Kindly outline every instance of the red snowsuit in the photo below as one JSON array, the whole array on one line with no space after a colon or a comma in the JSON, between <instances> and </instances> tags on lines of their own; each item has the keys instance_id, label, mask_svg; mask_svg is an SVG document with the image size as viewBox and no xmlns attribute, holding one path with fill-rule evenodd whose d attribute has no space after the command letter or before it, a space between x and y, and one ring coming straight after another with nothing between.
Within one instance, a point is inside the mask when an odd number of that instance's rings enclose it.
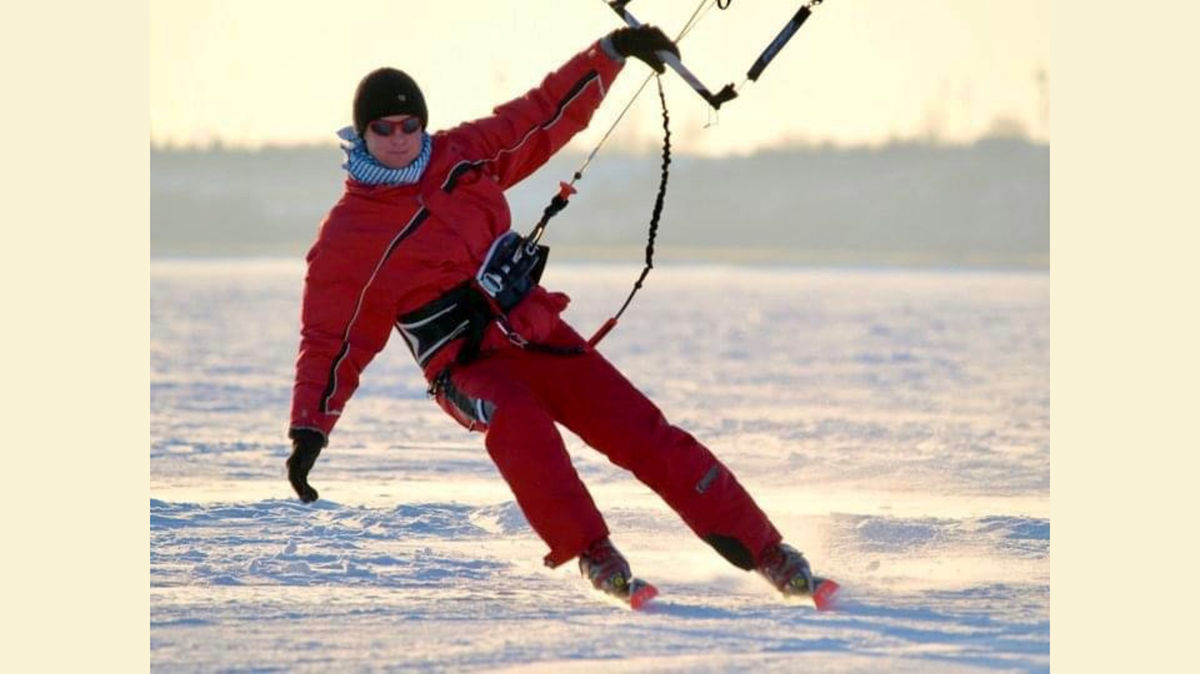
<instances>
[{"instance_id":1,"label":"red snowsuit","mask_svg":"<svg viewBox=\"0 0 1200 674\"><path fill-rule=\"evenodd\" d=\"M510 213L502 191L528 176L586 126L621 67L596 43L547 76L540 86L494 110L494 115L434 134L429 165L416 185L372 186L347 178L344 195L328 214L307 257L301 338L291 413L291 428L311 428L328 435L370 361L385 345L398 317L425 305L475 275L496 238L510 229ZM493 322L484 336L480 358L466 365L453 364L463 339L450 342L423 369L430 382L450 366L450 374L438 395L438 403L463 426L486 433L485 446L533 528L551 548L545 562L552 567L574 558L593 542L608 535L607 527L572 465L554 422L559 422L660 494L691 528L735 564L750 569L766 547L780 541L780 535L727 468L688 433L669 424L658 409L593 348L568 357L514 347ZM569 299L538 286L508 314L511 327L531 342L583 346L584 342L559 316Z\"/></svg>"}]
</instances>

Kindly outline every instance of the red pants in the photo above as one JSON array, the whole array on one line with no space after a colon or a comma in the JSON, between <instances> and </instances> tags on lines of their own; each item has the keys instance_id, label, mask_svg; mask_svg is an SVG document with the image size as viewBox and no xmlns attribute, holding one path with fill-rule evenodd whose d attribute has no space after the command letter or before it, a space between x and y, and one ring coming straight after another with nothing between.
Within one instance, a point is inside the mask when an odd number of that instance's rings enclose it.
<instances>
[{"instance_id":1,"label":"red pants","mask_svg":"<svg viewBox=\"0 0 1200 674\"><path fill-rule=\"evenodd\" d=\"M690 434L668 423L659 409L598 352L588 348L583 355L565 356L515 348L491 353L465 366L455 366L437 401L465 427L485 432L487 451L514 494L530 525L551 549L544 562L552 568L576 557L593 542L609 535L607 526L572 464L555 422L561 423L617 465L628 470L665 500L695 532L736 566L753 569L763 549L780 541L780 534L727 467ZM585 342L564 322L551 340L555 344L581 345Z\"/></svg>"}]
</instances>

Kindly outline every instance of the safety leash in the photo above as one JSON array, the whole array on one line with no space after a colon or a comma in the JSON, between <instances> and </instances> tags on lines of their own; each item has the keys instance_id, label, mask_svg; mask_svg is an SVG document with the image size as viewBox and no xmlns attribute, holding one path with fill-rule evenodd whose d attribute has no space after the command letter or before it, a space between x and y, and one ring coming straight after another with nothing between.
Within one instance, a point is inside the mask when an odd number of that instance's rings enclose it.
<instances>
[{"instance_id":1,"label":"safety leash","mask_svg":"<svg viewBox=\"0 0 1200 674\"><path fill-rule=\"evenodd\" d=\"M575 186L605 143L652 78L656 80L662 113L664 134L660 181L649 225L644 267L618 312L604 323L587 342L593 348L613 329L643 284L653 266L654 247L668 184L671 159L669 113L660 76L652 72L643 82L606 132L568 182L560 181L559 190L545 208L541 217L516 253L514 262L518 262L521 256L534 254L550 220L568 205L571 196L577 193ZM659 51L655 54L686 82L715 110L738 96L738 91L749 81L757 82L763 72L811 15L814 8L825 0L809 0L795 14L752 64L742 84L736 87L731 83L724 86L715 94L670 51ZM714 5L724 11L730 7L732 0L702 0L674 41L678 43ZM630 27L636 28L642 25L627 9L632 0L602 0Z\"/></svg>"},{"instance_id":2,"label":"safety leash","mask_svg":"<svg viewBox=\"0 0 1200 674\"><path fill-rule=\"evenodd\" d=\"M637 292L642 288L644 282L653 266L654 247L661 215L664 204L669 177L669 166L671 162L671 152L669 120L669 113L660 77L656 79L662 114L664 135L662 151L660 181L649 225L648 237L645 253L645 265L628 296L618 312L607 320L588 341L589 347L595 347L617 324L620 318L632 301Z\"/></svg>"}]
</instances>

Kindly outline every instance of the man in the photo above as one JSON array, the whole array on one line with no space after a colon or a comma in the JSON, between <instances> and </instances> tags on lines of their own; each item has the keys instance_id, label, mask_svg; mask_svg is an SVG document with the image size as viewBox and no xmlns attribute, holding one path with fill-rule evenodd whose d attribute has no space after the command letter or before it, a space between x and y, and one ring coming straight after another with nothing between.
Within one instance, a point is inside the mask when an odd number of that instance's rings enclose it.
<instances>
[{"instance_id":1,"label":"man","mask_svg":"<svg viewBox=\"0 0 1200 674\"><path fill-rule=\"evenodd\" d=\"M415 81L402 71L384 67L369 74L359 83L353 104L354 127L342 130L348 175L343 196L328 214L307 257L301 336L289 433L294 449L287 463L291 483L304 503L319 498L307 477L362 373L397 327L423 371L440 406L464 427L484 433L486 448L533 529L550 547L544 563L552 568L578 557L581 571L596 588L617 595L627 592L632 578L628 563L610 542L607 526L571 463L555 423L561 423L658 493L700 537L738 568L759 571L784 594L806 594L814 583L804 556L781 542L780 534L725 465L688 433L668 423L657 407L559 317L569 298L537 285L545 252L525 250L512 225L503 191L528 176L586 126L630 55L663 72L656 50L679 51L657 27L619 29L579 53L524 96L495 108L494 115L429 135L427 102Z\"/></svg>"}]
</instances>

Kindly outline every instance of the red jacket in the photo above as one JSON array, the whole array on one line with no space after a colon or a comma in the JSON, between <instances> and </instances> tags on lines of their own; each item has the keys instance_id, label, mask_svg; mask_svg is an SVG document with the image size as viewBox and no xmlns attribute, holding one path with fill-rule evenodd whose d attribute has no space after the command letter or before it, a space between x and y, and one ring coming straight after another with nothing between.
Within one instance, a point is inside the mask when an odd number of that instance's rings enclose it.
<instances>
[{"instance_id":1,"label":"red jacket","mask_svg":"<svg viewBox=\"0 0 1200 674\"><path fill-rule=\"evenodd\" d=\"M312 428L328 435L359 382L361 373L387 342L398 316L412 311L437 298L476 273L494 240L511 228L511 217L503 192L535 171L587 124L622 67L596 43L545 78L541 85L519 98L496 108L493 115L433 135L431 161L417 185L372 186L347 178L343 196L325 218L307 258L301 336L292 403L291 428ZM544 340L553 329L568 301L567 296L537 287L508 317L515 330L532 341ZM460 346L455 344L442 350L424 369L430 379L453 360ZM510 346L494 324L483 341L483 351Z\"/></svg>"}]
</instances>

